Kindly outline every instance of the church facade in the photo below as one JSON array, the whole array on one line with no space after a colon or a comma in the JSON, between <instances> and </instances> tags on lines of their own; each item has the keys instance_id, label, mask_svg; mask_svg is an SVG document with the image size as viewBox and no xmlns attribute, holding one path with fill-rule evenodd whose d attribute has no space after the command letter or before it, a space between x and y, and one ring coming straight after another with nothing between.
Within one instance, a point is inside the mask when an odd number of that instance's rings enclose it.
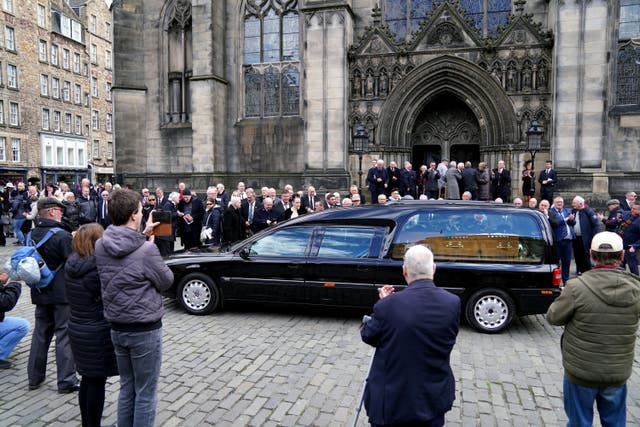
<instances>
[{"instance_id":1,"label":"church facade","mask_svg":"<svg viewBox=\"0 0 640 427\"><path fill-rule=\"evenodd\" d=\"M179 181L201 190L218 181L234 187L240 179L249 185L281 188L288 183L299 189L312 184L319 190L342 190L359 181L359 172L368 170L371 159L413 163L414 168L445 158L458 161L485 162L492 168L502 159L512 171L514 196L520 193L519 175L527 158L527 132L534 117L543 128L542 143L534 165L537 171L551 158L560 177L557 191L599 201L640 188L640 1L636 0L204 0L121 0L113 2L115 71L114 77L116 172L119 181L136 186L174 188ZM354 149L353 136L358 128L368 139L362 160Z\"/></svg>"}]
</instances>

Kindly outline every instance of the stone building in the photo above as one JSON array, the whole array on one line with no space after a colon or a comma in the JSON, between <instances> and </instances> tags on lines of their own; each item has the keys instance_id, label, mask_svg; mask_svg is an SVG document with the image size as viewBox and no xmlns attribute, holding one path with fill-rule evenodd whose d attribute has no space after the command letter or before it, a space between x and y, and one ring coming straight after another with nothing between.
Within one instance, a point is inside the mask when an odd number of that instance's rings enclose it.
<instances>
[{"instance_id":1,"label":"stone building","mask_svg":"<svg viewBox=\"0 0 640 427\"><path fill-rule=\"evenodd\" d=\"M110 11L104 1L90 0L81 3L58 0L1 0L0 27L2 43L0 52L0 184L34 179L42 182L59 182L78 183L84 177L95 179L94 163L109 166L105 147L99 156L92 156L89 143L97 133L91 126L93 110L99 108L103 124L112 108L109 101L92 108L94 101L91 95L91 76L101 76L103 88L111 81L111 72L101 60L103 69L96 71L92 65L88 43L95 37L79 14L82 9L91 10L105 22L110 22ZM98 134L106 148L110 136ZM101 44L103 56L113 49L104 47L111 42ZM113 163L107 172L110 178L113 173Z\"/></svg>"},{"instance_id":2,"label":"stone building","mask_svg":"<svg viewBox=\"0 0 640 427\"><path fill-rule=\"evenodd\" d=\"M636 0L244 0L232 1L174 0L118 0L113 3L115 53L116 171L120 180L136 187L161 185L173 188L179 180L199 190L219 180L231 186L240 179L253 186L314 185L320 189L344 189L358 180L359 158L353 151L352 135L359 124L366 128L369 145L363 161L365 172L371 158L414 163L414 167L441 158L487 162L492 168L502 158L512 171L514 196L520 192L519 178L526 152L527 131L534 116L543 127L543 144L536 158L536 171L550 158L560 175L559 192L586 194L593 201L640 187L640 3Z\"/></svg>"}]
</instances>

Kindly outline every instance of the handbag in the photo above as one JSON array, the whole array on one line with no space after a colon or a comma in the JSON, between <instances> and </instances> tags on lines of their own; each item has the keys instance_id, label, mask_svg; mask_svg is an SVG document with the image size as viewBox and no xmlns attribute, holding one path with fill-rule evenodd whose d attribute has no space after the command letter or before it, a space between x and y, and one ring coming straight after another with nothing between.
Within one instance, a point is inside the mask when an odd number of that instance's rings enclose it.
<instances>
[{"instance_id":1,"label":"handbag","mask_svg":"<svg viewBox=\"0 0 640 427\"><path fill-rule=\"evenodd\" d=\"M2 214L0 217L0 224L5 225L9 225L10 221L9 215L7 214Z\"/></svg>"}]
</instances>

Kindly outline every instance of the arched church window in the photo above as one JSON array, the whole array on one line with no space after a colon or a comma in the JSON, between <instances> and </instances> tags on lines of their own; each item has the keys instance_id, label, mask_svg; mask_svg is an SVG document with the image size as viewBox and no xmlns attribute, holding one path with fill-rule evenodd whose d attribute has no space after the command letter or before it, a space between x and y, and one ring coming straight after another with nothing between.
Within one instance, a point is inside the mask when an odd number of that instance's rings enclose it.
<instances>
[{"instance_id":1,"label":"arched church window","mask_svg":"<svg viewBox=\"0 0 640 427\"><path fill-rule=\"evenodd\" d=\"M412 33L418 31L420 23L424 22L428 13L432 11L434 4L433 0L386 0L384 12L385 21L392 33L396 35L396 41L404 41L410 39ZM471 25L477 29L485 37L495 36L498 31L498 27L506 25L512 9L512 0L460 0L460 4L465 13L465 17L471 21Z\"/></svg>"},{"instance_id":2,"label":"arched church window","mask_svg":"<svg viewBox=\"0 0 640 427\"><path fill-rule=\"evenodd\" d=\"M617 70L616 105L640 105L640 0L620 0L620 7L619 38L617 61Z\"/></svg>"},{"instance_id":3,"label":"arched church window","mask_svg":"<svg viewBox=\"0 0 640 427\"><path fill-rule=\"evenodd\" d=\"M192 76L192 34L191 3L187 0L177 0L168 8L168 18L166 27L167 35L167 92L168 96L167 111L167 122L174 123L189 122L191 117L189 81Z\"/></svg>"},{"instance_id":4,"label":"arched church window","mask_svg":"<svg viewBox=\"0 0 640 427\"><path fill-rule=\"evenodd\" d=\"M299 114L300 95L299 44L300 33L297 0L247 0L245 8L244 29L244 48L243 52L245 95L245 117L263 117Z\"/></svg>"}]
</instances>

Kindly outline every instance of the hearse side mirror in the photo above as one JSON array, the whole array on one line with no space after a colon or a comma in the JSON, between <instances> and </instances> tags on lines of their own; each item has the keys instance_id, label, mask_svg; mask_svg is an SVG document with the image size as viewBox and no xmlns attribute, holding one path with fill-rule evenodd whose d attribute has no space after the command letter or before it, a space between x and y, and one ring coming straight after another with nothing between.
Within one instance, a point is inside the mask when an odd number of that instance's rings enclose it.
<instances>
[{"instance_id":1,"label":"hearse side mirror","mask_svg":"<svg viewBox=\"0 0 640 427\"><path fill-rule=\"evenodd\" d=\"M250 255L250 245L243 247L239 252L239 256L244 259L246 260L249 259Z\"/></svg>"}]
</instances>

